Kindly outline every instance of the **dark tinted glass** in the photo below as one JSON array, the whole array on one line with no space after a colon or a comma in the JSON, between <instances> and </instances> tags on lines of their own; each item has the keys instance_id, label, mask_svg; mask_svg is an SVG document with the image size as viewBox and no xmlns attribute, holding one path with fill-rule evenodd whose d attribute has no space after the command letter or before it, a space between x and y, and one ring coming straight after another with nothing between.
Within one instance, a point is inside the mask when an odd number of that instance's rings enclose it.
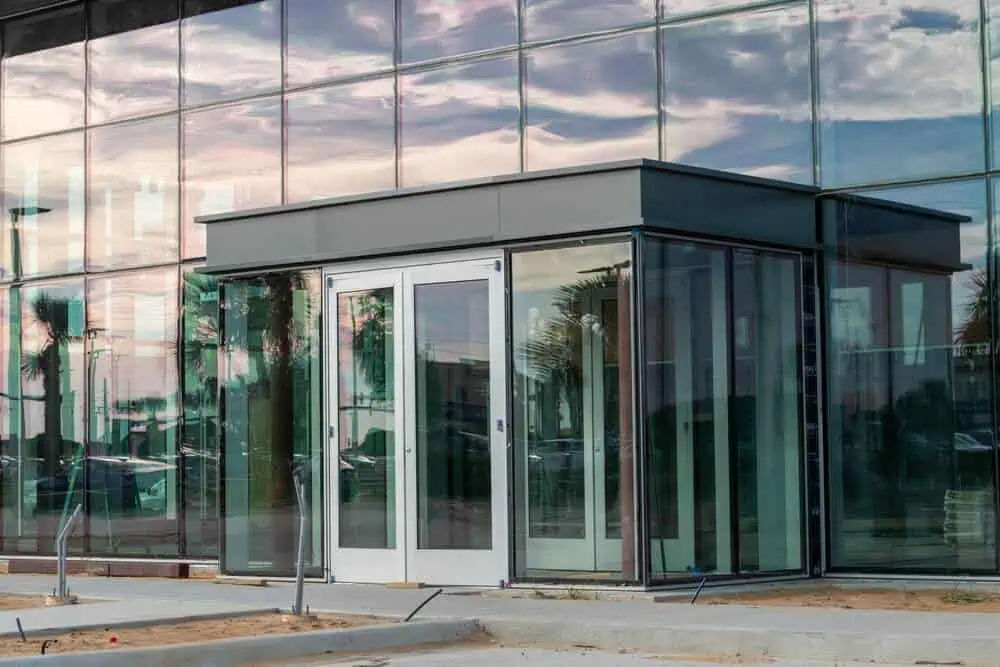
<instances>
[{"instance_id":1,"label":"dark tinted glass","mask_svg":"<svg viewBox=\"0 0 1000 667\"><path fill-rule=\"evenodd\" d=\"M8 139L57 131L82 125L84 120L85 78L84 33L84 13L81 7L42 13L3 24L4 57L0 71L2 78L2 94L3 136Z\"/></svg>"},{"instance_id":2,"label":"dark tinted glass","mask_svg":"<svg viewBox=\"0 0 1000 667\"><path fill-rule=\"evenodd\" d=\"M23 426L20 459L20 500L18 506L21 522L16 531L17 537L16 550L33 553L52 553L59 528L78 504L83 502L85 469L88 460L85 450L84 411L84 290L82 282L36 283L20 293L22 350L20 363L21 399L18 416ZM82 531L75 541L80 546L84 538Z\"/></svg>"},{"instance_id":3,"label":"dark tinted glass","mask_svg":"<svg viewBox=\"0 0 1000 667\"><path fill-rule=\"evenodd\" d=\"M410 186L519 172L519 96L516 58L497 59L400 76L402 185Z\"/></svg>"},{"instance_id":4,"label":"dark tinted glass","mask_svg":"<svg viewBox=\"0 0 1000 667\"><path fill-rule=\"evenodd\" d=\"M281 78L281 5L279 0L260 0L256 2L190 2L186 4L185 17L182 22L183 104L187 106L207 103L251 95L279 89Z\"/></svg>"},{"instance_id":5,"label":"dark tinted glass","mask_svg":"<svg viewBox=\"0 0 1000 667\"><path fill-rule=\"evenodd\" d=\"M550 39L581 34L653 20L655 16L655 0L525 0L524 32L526 40Z\"/></svg>"},{"instance_id":6,"label":"dark tinted glass","mask_svg":"<svg viewBox=\"0 0 1000 667\"><path fill-rule=\"evenodd\" d=\"M338 195L345 195L391 189L395 186L395 116L393 79L388 78L324 89L311 90L289 95L287 103L287 201L292 202Z\"/></svg>"},{"instance_id":7,"label":"dark tinted glass","mask_svg":"<svg viewBox=\"0 0 1000 667\"><path fill-rule=\"evenodd\" d=\"M198 557L218 558L219 515L218 494L219 475L218 412L217 408L219 327L219 297L217 279L189 267L183 269L182 315L183 319L182 376L183 427L180 445L180 463L183 475L184 539L185 554Z\"/></svg>"},{"instance_id":8,"label":"dark tinted glass","mask_svg":"<svg viewBox=\"0 0 1000 667\"><path fill-rule=\"evenodd\" d=\"M179 58L177 7L175 2L138 3L128 0L106 0L91 4L90 40L88 44L89 72L89 123L96 123L119 117L130 116L175 108L178 104Z\"/></svg>"},{"instance_id":9,"label":"dark tinted glass","mask_svg":"<svg viewBox=\"0 0 1000 667\"><path fill-rule=\"evenodd\" d=\"M319 80L359 74L391 67L393 63L394 33L394 0L365 0L349 3L338 0L296 0L287 4L287 37L286 74L289 85L304 84Z\"/></svg>"},{"instance_id":10,"label":"dark tinted glass","mask_svg":"<svg viewBox=\"0 0 1000 667\"><path fill-rule=\"evenodd\" d=\"M960 0L941 4L917 0L892 0L887 2L858 4L852 0L819 0L817 4L822 174L823 185L834 186L938 176L982 170L984 165L984 138L982 76L980 61L980 12L978 0Z\"/></svg>"},{"instance_id":11,"label":"dark tinted glass","mask_svg":"<svg viewBox=\"0 0 1000 667\"><path fill-rule=\"evenodd\" d=\"M516 0L487 0L483 2L455 2L451 0L400 0L401 57L404 62L413 62L517 44L517 21Z\"/></svg>"},{"instance_id":12,"label":"dark tinted glass","mask_svg":"<svg viewBox=\"0 0 1000 667\"><path fill-rule=\"evenodd\" d=\"M177 351L178 347L178 273L176 267L91 279L87 288L89 399L88 501L91 552L108 554L179 555L180 540L180 471Z\"/></svg>"},{"instance_id":13,"label":"dark tinted glass","mask_svg":"<svg viewBox=\"0 0 1000 667\"><path fill-rule=\"evenodd\" d=\"M322 565L323 488L322 423L320 344L321 275L317 272L279 274L227 283L224 288L226 342L222 393L226 418L222 444L225 460L223 487L225 507L222 569L234 573L264 572L289 575L294 573L298 521L292 472L298 469L306 486L306 496L309 506L309 541L306 547L306 571L317 575Z\"/></svg>"},{"instance_id":14,"label":"dark tinted glass","mask_svg":"<svg viewBox=\"0 0 1000 667\"><path fill-rule=\"evenodd\" d=\"M205 229L194 222L195 217L269 205L279 204L281 200L281 159L280 102L276 100L261 100L248 103L186 114L183 121L184 167L183 226L182 230L183 256L187 258L205 256Z\"/></svg>"},{"instance_id":15,"label":"dark tinted glass","mask_svg":"<svg viewBox=\"0 0 1000 667\"><path fill-rule=\"evenodd\" d=\"M808 11L803 7L784 7L671 25L663 30L663 52L664 156L669 161L802 182L813 181Z\"/></svg>"},{"instance_id":16,"label":"dark tinted glass","mask_svg":"<svg viewBox=\"0 0 1000 667\"><path fill-rule=\"evenodd\" d=\"M21 540L24 488L35 484L34 479L28 479L24 473L20 441L20 361L19 357L20 339L20 307L19 288L0 289L0 427L4 436L0 441L0 531L0 544L6 554L22 550L33 553L38 550L34 537L29 537L24 547L18 546Z\"/></svg>"},{"instance_id":17,"label":"dark tinted glass","mask_svg":"<svg viewBox=\"0 0 1000 667\"><path fill-rule=\"evenodd\" d=\"M84 151L84 134L80 132L5 145L2 150L4 193L4 278L17 279L41 275L62 274L81 271L83 267L85 204Z\"/></svg>"},{"instance_id":18,"label":"dark tinted glass","mask_svg":"<svg viewBox=\"0 0 1000 667\"><path fill-rule=\"evenodd\" d=\"M88 267L103 268L159 263L176 259L178 254L179 214L178 189L178 119L174 116L92 129L89 135L90 155L90 173L88 185Z\"/></svg>"},{"instance_id":19,"label":"dark tinted glass","mask_svg":"<svg viewBox=\"0 0 1000 667\"><path fill-rule=\"evenodd\" d=\"M533 170L641 157L658 158L658 136L655 41L655 32L648 31L607 40L533 50L526 53L526 168Z\"/></svg>"},{"instance_id":20,"label":"dark tinted glass","mask_svg":"<svg viewBox=\"0 0 1000 667\"><path fill-rule=\"evenodd\" d=\"M971 222L911 220L896 230L883 223L878 230L848 216L838 246L851 255L867 246L884 248L884 262L851 259L834 264L830 281L830 453L829 466L831 563L834 567L942 572L995 569L994 495L994 465L996 429L992 416L992 299L988 292L986 182L980 179L865 193L870 196L970 216Z\"/></svg>"}]
</instances>

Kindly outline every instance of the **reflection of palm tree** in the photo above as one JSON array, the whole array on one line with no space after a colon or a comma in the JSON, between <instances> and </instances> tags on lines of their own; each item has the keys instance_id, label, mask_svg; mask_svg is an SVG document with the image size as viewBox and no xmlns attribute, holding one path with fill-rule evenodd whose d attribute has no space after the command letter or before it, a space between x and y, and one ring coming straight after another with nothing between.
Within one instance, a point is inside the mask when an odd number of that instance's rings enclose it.
<instances>
[{"instance_id":1,"label":"reflection of palm tree","mask_svg":"<svg viewBox=\"0 0 1000 667\"><path fill-rule=\"evenodd\" d=\"M988 276L985 268L980 268L971 272L967 279L966 285L971 295L965 306L965 320L956 331L955 342L960 345L972 345L990 341L989 303Z\"/></svg>"},{"instance_id":2,"label":"reflection of palm tree","mask_svg":"<svg viewBox=\"0 0 1000 667\"><path fill-rule=\"evenodd\" d=\"M45 332L45 344L37 353L27 355L22 361L22 373L29 381L41 378L43 383L44 433L43 476L52 478L58 470L60 455L63 447L61 418L62 400L60 387L62 358L61 354L65 346L80 338L72 333L69 316L71 300L43 293L35 298L31 304L35 320L41 324Z\"/></svg>"},{"instance_id":3,"label":"reflection of palm tree","mask_svg":"<svg viewBox=\"0 0 1000 667\"><path fill-rule=\"evenodd\" d=\"M389 334L387 328L392 316L392 299L391 290L378 290L369 294L351 297L352 321L362 320L360 326L354 326L352 344L356 359L360 364L360 372L371 388L371 401L386 400L392 393L390 374L393 370L386 365Z\"/></svg>"},{"instance_id":4,"label":"reflection of palm tree","mask_svg":"<svg viewBox=\"0 0 1000 667\"><path fill-rule=\"evenodd\" d=\"M212 276L192 271L184 275L184 311L185 337L183 342L184 368L189 369L196 374L197 380L193 387L185 386L185 394L195 388L200 395L213 396L216 389L217 371L208 353L218 350L219 326L218 310L215 306L217 300L212 300L213 307L208 309L202 307L204 294L216 294L218 287L217 279Z\"/></svg>"}]
</instances>

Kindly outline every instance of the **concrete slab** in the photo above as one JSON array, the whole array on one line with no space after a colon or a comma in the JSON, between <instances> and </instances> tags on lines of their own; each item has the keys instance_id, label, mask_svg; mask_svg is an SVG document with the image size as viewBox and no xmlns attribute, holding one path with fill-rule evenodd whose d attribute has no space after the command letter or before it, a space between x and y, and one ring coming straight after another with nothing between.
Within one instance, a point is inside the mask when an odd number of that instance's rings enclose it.
<instances>
[{"instance_id":1,"label":"concrete slab","mask_svg":"<svg viewBox=\"0 0 1000 667\"><path fill-rule=\"evenodd\" d=\"M46 607L18 610L0 611L0 636L18 636L17 621L18 617L26 635L31 636L114 626L118 628L141 626L153 623L178 623L190 621L239 616L275 610L275 606L237 604L220 601L169 600L133 599L126 601L101 601L68 606Z\"/></svg>"}]
</instances>

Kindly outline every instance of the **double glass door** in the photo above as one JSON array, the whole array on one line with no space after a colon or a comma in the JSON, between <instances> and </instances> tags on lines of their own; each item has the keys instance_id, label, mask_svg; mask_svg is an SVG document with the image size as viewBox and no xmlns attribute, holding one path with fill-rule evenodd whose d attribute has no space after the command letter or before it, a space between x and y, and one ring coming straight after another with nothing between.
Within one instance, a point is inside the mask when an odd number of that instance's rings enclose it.
<instances>
[{"instance_id":1,"label":"double glass door","mask_svg":"<svg viewBox=\"0 0 1000 667\"><path fill-rule=\"evenodd\" d=\"M503 294L502 260L490 259L332 276L328 284L331 344L330 421L331 450L339 453L334 471L332 569L336 581L448 583L462 585L493 585L507 578L506 467Z\"/></svg>"}]
</instances>

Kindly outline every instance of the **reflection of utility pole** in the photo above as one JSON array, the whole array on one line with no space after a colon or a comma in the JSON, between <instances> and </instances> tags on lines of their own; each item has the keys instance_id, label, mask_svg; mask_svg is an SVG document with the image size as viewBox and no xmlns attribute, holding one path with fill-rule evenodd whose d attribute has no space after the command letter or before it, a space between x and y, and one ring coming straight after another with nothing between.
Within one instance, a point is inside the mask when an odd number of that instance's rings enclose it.
<instances>
[{"instance_id":1,"label":"reflection of utility pole","mask_svg":"<svg viewBox=\"0 0 1000 667\"><path fill-rule=\"evenodd\" d=\"M9 209L11 224L11 255L13 278L14 281L19 281L23 275L21 241L19 223L24 218L48 213L52 209L36 206L28 206L26 207L14 207Z\"/></svg>"}]
</instances>

